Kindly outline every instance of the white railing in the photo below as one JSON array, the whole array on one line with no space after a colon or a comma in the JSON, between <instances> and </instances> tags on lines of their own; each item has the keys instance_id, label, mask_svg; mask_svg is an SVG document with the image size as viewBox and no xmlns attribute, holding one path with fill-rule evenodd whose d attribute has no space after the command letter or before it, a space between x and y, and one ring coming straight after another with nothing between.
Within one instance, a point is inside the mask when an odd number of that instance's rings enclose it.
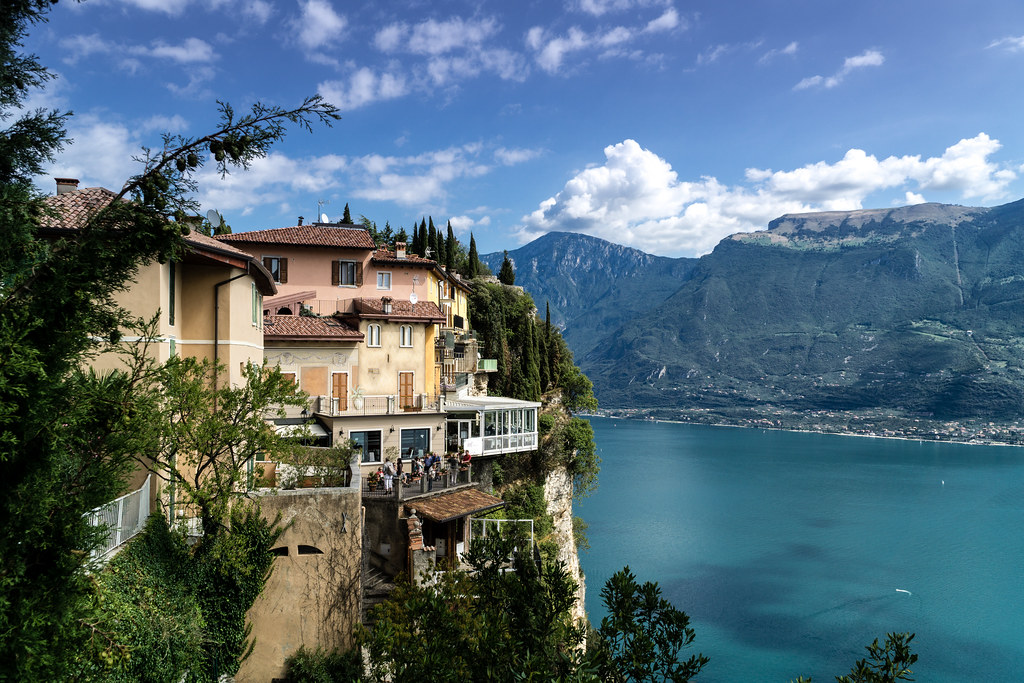
<instances>
[{"instance_id":1,"label":"white railing","mask_svg":"<svg viewBox=\"0 0 1024 683\"><path fill-rule=\"evenodd\" d=\"M120 546L143 530L150 511L150 489L152 475L148 475L142 487L93 510L86 515L91 525L106 527L107 534L103 542L92 553L92 560L105 560Z\"/></svg>"},{"instance_id":2,"label":"white railing","mask_svg":"<svg viewBox=\"0 0 1024 683\"><path fill-rule=\"evenodd\" d=\"M534 541L534 519L505 519L471 518L470 521L469 540L471 544L474 539L481 538L486 538L489 536L500 536L503 525L524 526L529 526L529 542L525 547L527 550L533 547ZM518 550L523 551L524 547Z\"/></svg>"}]
</instances>

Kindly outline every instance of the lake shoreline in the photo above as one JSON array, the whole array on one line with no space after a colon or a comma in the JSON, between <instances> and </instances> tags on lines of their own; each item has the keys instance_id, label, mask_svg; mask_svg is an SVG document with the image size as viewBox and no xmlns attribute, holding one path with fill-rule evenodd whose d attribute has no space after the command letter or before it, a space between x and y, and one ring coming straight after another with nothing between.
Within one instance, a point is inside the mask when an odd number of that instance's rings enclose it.
<instances>
[{"instance_id":1,"label":"lake shoreline","mask_svg":"<svg viewBox=\"0 0 1024 683\"><path fill-rule=\"evenodd\" d=\"M733 420L714 420L706 413L695 415L664 415L672 411L660 408L609 408L596 411L593 416L615 419L627 419L641 421L765 430L799 433L808 433L883 439L982 446L1024 446L1024 425L1017 423L987 423L981 427L954 421L944 422L929 420L919 423L920 432L915 429L908 433L901 429L886 428L881 432L865 425L860 428L848 424L843 428L818 424L811 426L769 424L770 418L752 417ZM994 437L990 430L1001 430L1002 439ZM846 414L847 418L860 416Z\"/></svg>"}]
</instances>

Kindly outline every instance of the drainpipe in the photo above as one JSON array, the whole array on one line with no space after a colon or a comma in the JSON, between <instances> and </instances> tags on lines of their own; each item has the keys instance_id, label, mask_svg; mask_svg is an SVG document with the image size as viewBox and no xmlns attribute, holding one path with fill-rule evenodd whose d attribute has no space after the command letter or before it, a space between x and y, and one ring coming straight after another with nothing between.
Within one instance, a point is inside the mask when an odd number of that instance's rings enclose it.
<instances>
[{"instance_id":1,"label":"drainpipe","mask_svg":"<svg viewBox=\"0 0 1024 683\"><path fill-rule=\"evenodd\" d=\"M215 366L214 383L214 392L218 387L218 377L216 367L219 357L219 288L235 280L239 279L248 275L248 269L243 273L220 282L214 285L215 310L214 327L214 362Z\"/></svg>"}]
</instances>

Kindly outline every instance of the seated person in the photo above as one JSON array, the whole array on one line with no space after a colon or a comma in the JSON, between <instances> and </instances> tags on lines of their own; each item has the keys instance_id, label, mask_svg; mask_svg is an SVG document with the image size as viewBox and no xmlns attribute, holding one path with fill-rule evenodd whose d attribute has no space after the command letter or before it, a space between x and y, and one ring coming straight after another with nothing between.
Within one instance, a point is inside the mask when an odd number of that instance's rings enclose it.
<instances>
[{"instance_id":1,"label":"seated person","mask_svg":"<svg viewBox=\"0 0 1024 683\"><path fill-rule=\"evenodd\" d=\"M468 450L463 450L460 460L461 469L467 469L471 461L471 456Z\"/></svg>"}]
</instances>

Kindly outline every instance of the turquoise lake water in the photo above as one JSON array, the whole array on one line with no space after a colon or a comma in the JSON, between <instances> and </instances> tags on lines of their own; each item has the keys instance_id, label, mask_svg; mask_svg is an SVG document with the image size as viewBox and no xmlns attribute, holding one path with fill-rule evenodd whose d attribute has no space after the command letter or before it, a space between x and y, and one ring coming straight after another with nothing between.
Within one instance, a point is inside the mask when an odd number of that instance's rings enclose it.
<instances>
[{"instance_id":1,"label":"turquoise lake water","mask_svg":"<svg viewBox=\"0 0 1024 683\"><path fill-rule=\"evenodd\" d=\"M694 648L712 659L697 680L706 682L789 681L802 674L822 683L847 672L869 642L891 631L915 631L913 650L920 655L913 677L920 683L1010 682L1024 679L1024 448L974 446L593 418L592 423L602 463L599 489L576 508L589 525L590 551L580 553L587 580L587 613L596 625L604 613L599 591L609 576L627 563L641 581L658 581L669 601L688 613L696 633Z\"/></svg>"}]
</instances>

